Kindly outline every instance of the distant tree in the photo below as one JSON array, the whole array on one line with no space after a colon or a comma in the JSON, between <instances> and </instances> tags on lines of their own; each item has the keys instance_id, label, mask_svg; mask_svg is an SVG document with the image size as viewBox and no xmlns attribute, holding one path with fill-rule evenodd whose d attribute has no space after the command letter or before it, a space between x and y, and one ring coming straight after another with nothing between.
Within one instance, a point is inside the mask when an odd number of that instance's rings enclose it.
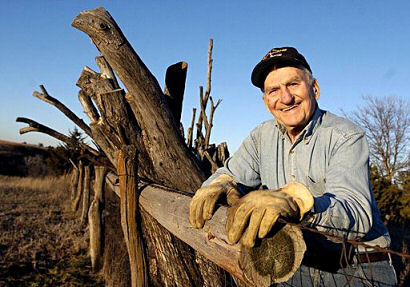
<instances>
[{"instance_id":1,"label":"distant tree","mask_svg":"<svg viewBox=\"0 0 410 287\"><path fill-rule=\"evenodd\" d=\"M47 164L50 170L51 171L56 174L61 174L71 169L72 167L71 163L69 162L70 158L73 162L78 162L81 156L81 150L78 143L84 143L86 138L81 131L80 131L75 127L74 129L69 131L70 142L64 143L56 147L49 147L48 149L52 155L47 159Z\"/></svg>"},{"instance_id":2,"label":"distant tree","mask_svg":"<svg viewBox=\"0 0 410 287\"><path fill-rule=\"evenodd\" d=\"M84 136L82 132L76 127L75 126L73 130L69 131L69 135L70 139L69 143L63 143L62 145L67 151L71 156L72 159L75 159L80 156L81 149L80 148L79 143L85 143L85 140L86 136Z\"/></svg>"},{"instance_id":3,"label":"distant tree","mask_svg":"<svg viewBox=\"0 0 410 287\"><path fill-rule=\"evenodd\" d=\"M398 179L397 181L400 188L403 192L401 197L400 199L402 207L400 210L400 216L405 219L409 221L410 219L410 170L408 167L406 170L399 173Z\"/></svg>"},{"instance_id":4,"label":"distant tree","mask_svg":"<svg viewBox=\"0 0 410 287\"><path fill-rule=\"evenodd\" d=\"M48 173L47 158L45 161L45 157L41 155L38 154L34 156L29 156L24 158L25 168L25 172L27 176L37 177L41 177L46 175L50 173Z\"/></svg>"},{"instance_id":5,"label":"distant tree","mask_svg":"<svg viewBox=\"0 0 410 287\"><path fill-rule=\"evenodd\" d=\"M377 168L379 173L393 184L399 172L409 169L410 155L409 157L410 147L409 149L410 138L409 134L410 130L410 102L397 97L387 97L379 98L372 96L364 96L365 106L359 108L351 114L350 118L365 130L368 139L371 157L371 161Z\"/></svg>"},{"instance_id":6,"label":"distant tree","mask_svg":"<svg viewBox=\"0 0 410 287\"><path fill-rule=\"evenodd\" d=\"M392 220L400 218L400 211L402 208L401 198L402 196L402 192L397 186L393 184L383 176L379 172L375 166L371 166L370 171L370 180L373 192L379 208L381 212L383 218L388 220Z\"/></svg>"}]
</instances>

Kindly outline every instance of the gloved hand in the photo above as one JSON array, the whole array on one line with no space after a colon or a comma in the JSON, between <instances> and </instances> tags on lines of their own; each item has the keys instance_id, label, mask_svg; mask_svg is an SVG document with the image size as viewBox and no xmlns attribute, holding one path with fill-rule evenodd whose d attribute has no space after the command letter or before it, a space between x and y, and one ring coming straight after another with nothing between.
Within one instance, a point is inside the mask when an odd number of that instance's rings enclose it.
<instances>
[{"instance_id":1,"label":"gloved hand","mask_svg":"<svg viewBox=\"0 0 410 287\"><path fill-rule=\"evenodd\" d=\"M206 220L209 220L212 216L214 209L215 204L219 197L225 193L228 204L231 205L237 200L239 199L239 193L237 190L237 186L233 178L228 175L220 175L211 182L210 185L201 188L197 190L195 194L190 203L190 214L189 218L191 223L193 227L198 228L202 228Z\"/></svg>"},{"instance_id":2,"label":"gloved hand","mask_svg":"<svg viewBox=\"0 0 410 287\"><path fill-rule=\"evenodd\" d=\"M277 190L259 190L253 191L241 198L229 209L226 226L228 238L231 243L237 243L242 236L242 245L249 247L253 247L255 242L256 236L263 239L271 229L277 220L279 216L301 220L306 212L307 212L313 207L314 199L310 192L303 184L296 182L292 182Z\"/></svg>"}]
</instances>

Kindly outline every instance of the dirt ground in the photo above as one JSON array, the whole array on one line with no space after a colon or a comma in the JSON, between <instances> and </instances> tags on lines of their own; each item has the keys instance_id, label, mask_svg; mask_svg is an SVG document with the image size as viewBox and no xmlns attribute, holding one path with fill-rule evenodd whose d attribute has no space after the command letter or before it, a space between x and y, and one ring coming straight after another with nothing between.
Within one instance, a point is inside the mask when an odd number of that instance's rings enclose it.
<instances>
[{"instance_id":1,"label":"dirt ground","mask_svg":"<svg viewBox=\"0 0 410 287\"><path fill-rule=\"evenodd\" d=\"M21 178L0 176L0 286L103 286L102 279L92 273L90 262L87 255L88 237L88 229L80 226L79 219L71 213L67 204L69 200L68 178L64 177L56 178Z\"/></svg>"}]
</instances>

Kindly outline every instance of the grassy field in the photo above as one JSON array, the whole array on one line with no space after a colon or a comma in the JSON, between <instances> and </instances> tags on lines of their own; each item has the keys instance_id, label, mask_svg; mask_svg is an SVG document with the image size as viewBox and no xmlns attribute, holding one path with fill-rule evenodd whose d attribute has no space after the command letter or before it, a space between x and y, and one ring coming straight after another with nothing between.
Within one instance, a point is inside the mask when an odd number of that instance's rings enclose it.
<instances>
[{"instance_id":1,"label":"grassy field","mask_svg":"<svg viewBox=\"0 0 410 287\"><path fill-rule=\"evenodd\" d=\"M89 258L87 254L88 244L88 229L80 226L79 217L74 215L70 210L69 178L64 176L39 178L29 177L16 177L0 176L0 287L5 286L103 286L102 279L92 273ZM392 236L392 249L404 253L408 253L410 236L408 224L397 226L388 226ZM401 286L408 286L410 270L410 264L395 255L393 259L400 278Z\"/></svg>"},{"instance_id":2,"label":"grassy field","mask_svg":"<svg viewBox=\"0 0 410 287\"><path fill-rule=\"evenodd\" d=\"M80 226L79 221L69 210L69 177L24 178L0 176L0 286L104 286L100 278L92 275L90 263L87 255L88 239L88 230Z\"/></svg>"}]
</instances>

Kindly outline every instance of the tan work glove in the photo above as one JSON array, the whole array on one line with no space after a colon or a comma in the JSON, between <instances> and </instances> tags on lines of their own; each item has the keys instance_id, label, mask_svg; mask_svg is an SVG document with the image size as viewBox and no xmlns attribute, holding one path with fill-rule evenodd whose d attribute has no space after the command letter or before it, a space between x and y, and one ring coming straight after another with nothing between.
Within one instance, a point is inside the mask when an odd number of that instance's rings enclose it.
<instances>
[{"instance_id":1,"label":"tan work glove","mask_svg":"<svg viewBox=\"0 0 410 287\"><path fill-rule=\"evenodd\" d=\"M242 236L241 244L247 247L253 247L257 236L261 239L265 237L277 220L279 216L301 220L306 212L307 212L313 207L314 199L310 192L303 184L296 182L292 182L277 190L259 190L253 191L241 198L229 209L226 226L228 238L231 243L237 243Z\"/></svg>"},{"instance_id":2,"label":"tan work glove","mask_svg":"<svg viewBox=\"0 0 410 287\"><path fill-rule=\"evenodd\" d=\"M202 228L206 220L212 219L211 218L214 210L215 204L219 197L225 193L227 201L230 206L237 200L239 199L239 193L237 190L237 186L233 178L228 175L221 175L211 181L210 185L201 188L197 190L195 194L190 203L190 214L189 218L191 223L193 227L198 228Z\"/></svg>"}]
</instances>

